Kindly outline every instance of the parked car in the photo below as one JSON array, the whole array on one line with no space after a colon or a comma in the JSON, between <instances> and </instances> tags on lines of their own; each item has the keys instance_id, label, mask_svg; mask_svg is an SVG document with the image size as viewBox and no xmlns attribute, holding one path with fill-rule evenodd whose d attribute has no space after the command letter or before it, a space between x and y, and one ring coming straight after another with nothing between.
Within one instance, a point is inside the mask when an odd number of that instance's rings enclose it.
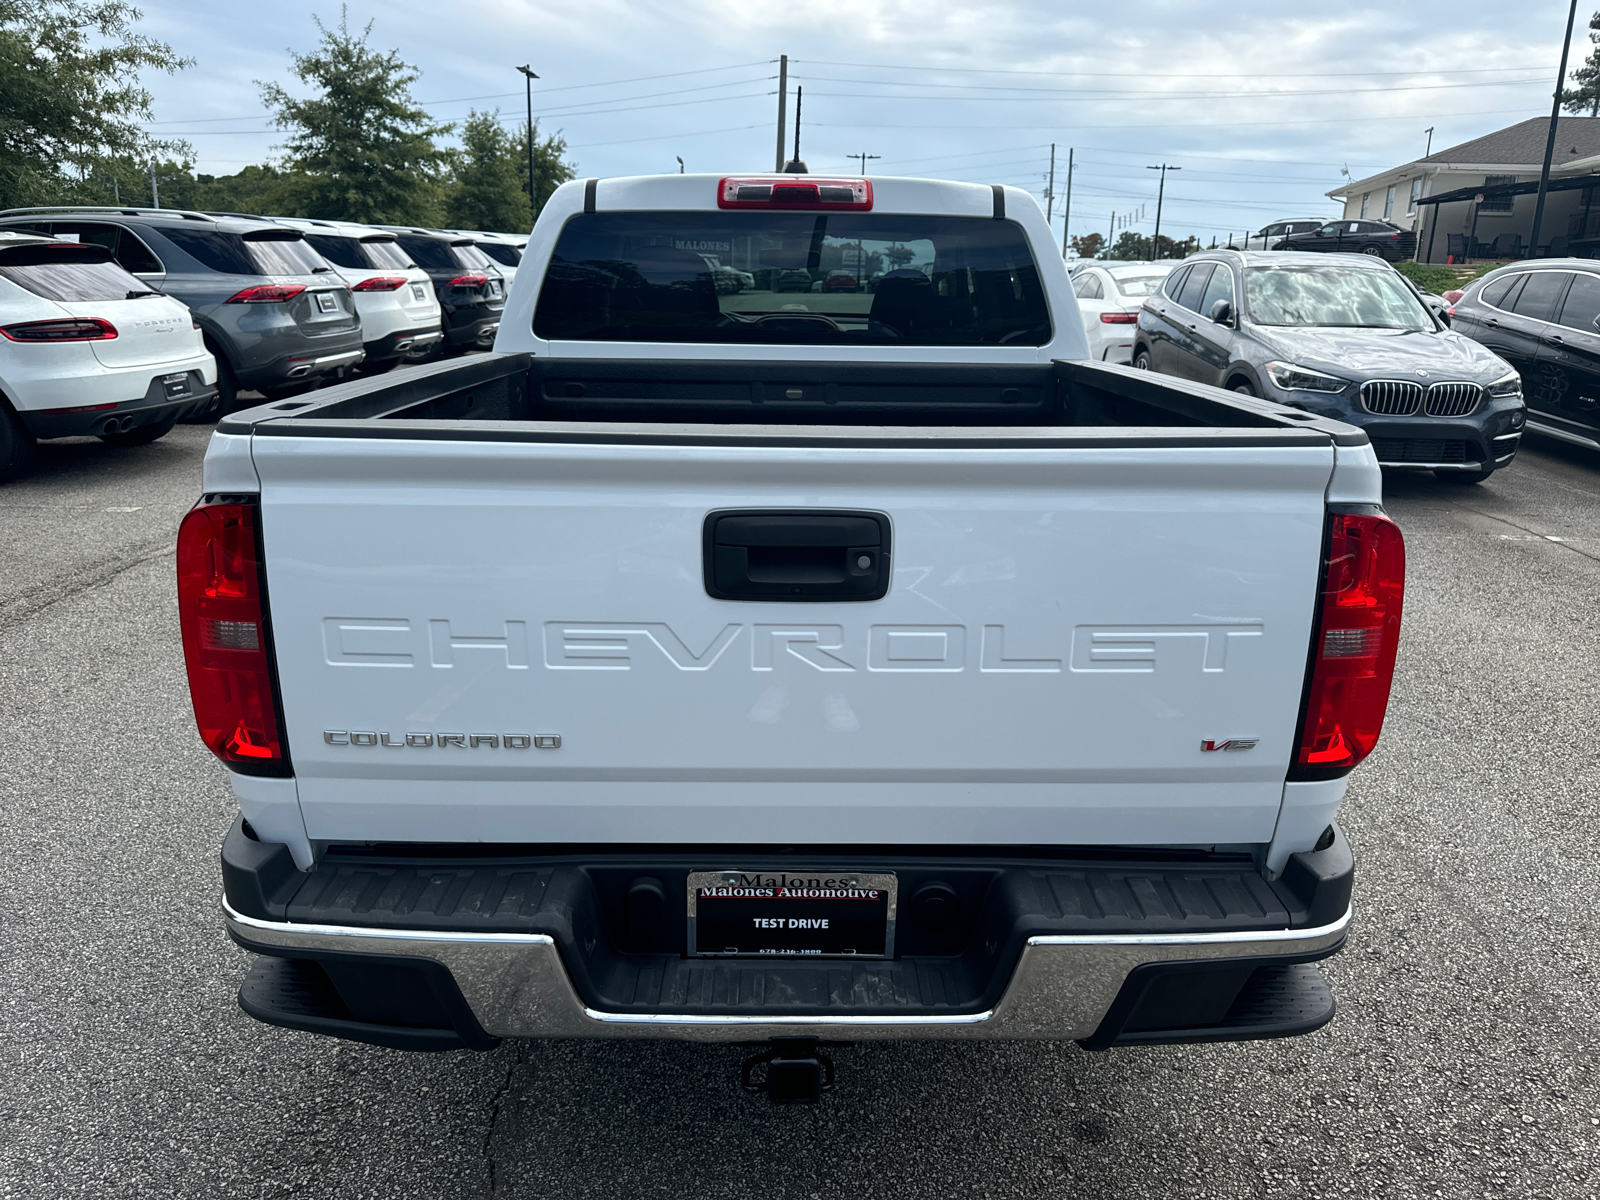
<instances>
[{"instance_id":1,"label":"parked car","mask_svg":"<svg viewBox=\"0 0 1600 1200\"><path fill-rule=\"evenodd\" d=\"M279 217L278 223L302 230L308 243L331 264L351 290L361 322L365 355L360 368L365 375L392 369L408 357L426 352L442 341L441 308L428 273L415 265L391 232L357 224Z\"/></svg>"},{"instance_id":2,"label":"parked car","mask_svg":"<svg viewBox=\"0 0 1600 1200\"><path fill-rule=\"evenodd\" d=\"M854 272L846 270L836 270L830 272L823 281L822 290L826 292L855 292L860 290L860 282Z\"/></svg>"},{"instance_id":3,"label":"parked car","mask_svg":"<svg viewBox=\"0 0 1600 1200\"><path fill-rule=\"evenodd\" d=\"M1177 261L1117 263L1087 260L1075 265L1071 271L1073 287L1083 319L1092 359L1121 363L1131 363L1134 334L1139 312L1145 298L1154 293L1177 265Z\"/></svg>"},{"instance_id":4,"label":"parked car","mask_svg":"<svg viewBox=\"0 0 1600 1200\"><path fill-rule=\"evenodd\" d=\"M777 272L775 281L774 290L778 292L807 292L811 290L812 280L808 271L799 269L790 269Z\"/></svg>"},{"instance_id":5,"label":"parked car","mask_svg":"<svg viewBox=\"0 0 1600 1200\"><path fill-rule=\"evenodd\" d=\"M445 233L413 227L383 226L396 234L398 243L415 264L430 275L441 307L445 351L452 352L487 348L493 343L505 302L506 293L503 277L494 262L466 235Z\"/></svg>"},{"instance_id":6,"label":"parked car","mask_svg":"<svg viewBox=\"0 0 1600 1200\"><path fill-rule=\"evenodd\" d=\"M216 393L216 364L193 317L182 303L151 289L114 261L107 247L0 230L0 481L13 477L29 465L36 439L90 435L116 445L143 445L163 437L183 414L209 405Z\"/></svg>"},{"instance_id":7,"label":"parked car","mask_svg":"<svg viewBox=\"0 0 1600 1200\"><path fill-rule=\"evenodd\" d=\"M247 1014L296 1029L412 1050L491 1049L499 1038L662 1038L725 1044L787 1038L745 1064L775 1100L816 1100L828 1070L816 1040L1078 1038L1089 1048L1292 1036L1324 1026L1336 1009L1318 962L1345 944L1354 858L1335 821L1349 773L1379 739L1400 629L1405 557L1365 435L1339 422L1090 361L1067 274L1043 213L1024 189L932 181L891 188L674 176L567 183L545 205L492 354L411 378L321 391L288 422L270 406L230 417L221 432L267 447L251 462L217 444L178 536L178 604L197 726L240 798L220 856L227 932L254 956L239 995ZM717 295L697 255L674 242L759 234L779 244L827 243L929 244L929 276L882 280L867 313L827 315Z\"/></svg>"},{"instance_id":8,"label":"parked car","mask_svg":"<svg viewBox=\"0 0 1600 1200\"><path fill-rule=\"evenodd\" d=\"M437 231L470 238L476 247L494 262L502 277L507 295L514 282L517 268L528 239L526 235L522 235L464 230L444 230Z\"/></svg>"},{"instance_id":9,"label":"parked car","mask_svg":"<svg viewBox=\"0 0 1600 1200\"><path fill-rule=\"evenodd\" d=\"M1326 224L1327 218L1299 218L1272 222L1255 232L1244 235L1236 240L1231 234L1226 248L1245 250L1252 249L1269 250L1278 248L1285 238L1294 234L1310 233Z\"/></svg>"},{"instance_id":10,"label":"parked car","mask_svg":"<svg viewBox=\"0 0 1600 1200\"><path fill-rule=\"evenodd\" d=\"M1509 361L1520 373L1529 409L1527 429L1600 450L1600 262L1586 259L1546 259L1503 267L1468 285L1452 309L1452 328Z\"/></svg>"},{"instance_id":11,"label":"parked car","mask_svg":"<svg viewBox=\"0 0 1600 1200\"><path fill-rule=\"evenodd\" d=\"M1406 281L1387 264L1364 257L1218 250L1201 253L1171 275L1140 312L1133 365L1269 399L1364 428L1382 465L1430 468L1450 483L1478 483L1512 463L1526 416L1520 378L1507 361L1437 319Z\"/></svg>"},{"instance_id":12,"label":"parked car","mask_svg":"<svg viewBox=\"0 0 1600 1200\"><path fill-rule=\"evenodd\" d=\"M1329 253L1356 253L1382 258L1390 262L1411 259L1415 255L1417 244L1415 233L1386 221L1344 219L1325 223L1312 230L1289 234L1275 244L1272 249Z\"/></svg>"},{"instance_id":13,"label":"parked car","mask_svg":"<svg viewBox=\"0 0 1600 1200\"><path fill-rule=\"evenodd\" d=\"M210 406L185 418L208 420L235 408L240 389L253 389L270 396L282 396L357 365L363 357L362 332L351 293L332 266L305 242L301 232L261 218L222 216L182 210L103 207L62 207L0 211L0 227L70 238L107 247L115 260L149 287L189 306L218 365L217 394Z\"/></svg>"}]
</instances>

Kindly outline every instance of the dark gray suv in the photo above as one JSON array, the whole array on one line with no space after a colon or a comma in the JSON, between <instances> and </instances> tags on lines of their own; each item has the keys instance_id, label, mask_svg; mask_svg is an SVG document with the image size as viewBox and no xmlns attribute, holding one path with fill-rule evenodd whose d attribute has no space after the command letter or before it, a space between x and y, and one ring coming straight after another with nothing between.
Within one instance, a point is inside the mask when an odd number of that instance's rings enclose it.
<instances>
[{"instance_id":1,"label":"dark gray suv","mask_svg":"<svg viewBox=\"0 0 1600 1200\"><path fill-rule=\"evenodd\" d=\"M1381 465L1430 468L1450 483L1475 484L1512 462L1527 414L1518 373L1501 357L1445 325L1391 266L1372 256L1316 253L1212 251L1195 255L1172 271L1159 291L1145 300L1138 317L1132 365L1261 397L1365 429Z\"/></svg>"},{"instance_id":2,"label":"dark gray suv","mask_svg":"<svg viewBox=\"0 0 1600 1200\"><path fill-rule=\"evenodd\" d=\"M362 333L351 293L335 270L305 241L302 232L262 220L163 209L64 207L43 209L15 209L0 213L0 228L20 229L106 246L118 263L152 287L188 305L218 363L218 395L211 408L196 417L208 421L237 407L236 392L249 388L273 397L295 391L362 361Z\"/></svg>"}]
</instances>

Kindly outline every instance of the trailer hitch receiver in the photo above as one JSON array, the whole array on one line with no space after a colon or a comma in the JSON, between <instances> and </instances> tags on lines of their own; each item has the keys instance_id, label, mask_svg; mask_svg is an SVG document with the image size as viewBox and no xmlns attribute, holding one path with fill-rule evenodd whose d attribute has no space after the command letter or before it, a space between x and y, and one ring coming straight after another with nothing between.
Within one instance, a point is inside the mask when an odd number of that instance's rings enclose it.
<instances>
[{"instance_id":1,"label":"trailer hitch receiver","mask_svg":"<svg viewBox=\"0 0 1600 1200\"><path fill-rule=\"evenodd\" d=\"M835 1070L832 1060L820 1051L821 1043L814 1037L773 1038L770 1049L744 1061L741 1073L742 1087L753 1093L765 1092L774 1104L817 1103L823 1092L834 1086ZM766 1070L761 1078L756 1078L757 1071L764 1066Z\"/></svg>"}]
</instances>

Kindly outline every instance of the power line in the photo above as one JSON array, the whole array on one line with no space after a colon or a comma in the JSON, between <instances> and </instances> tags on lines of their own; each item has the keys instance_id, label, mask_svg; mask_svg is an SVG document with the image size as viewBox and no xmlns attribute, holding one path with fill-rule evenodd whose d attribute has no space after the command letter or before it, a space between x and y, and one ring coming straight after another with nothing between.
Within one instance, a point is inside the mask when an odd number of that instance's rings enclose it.
<instances>
[{"instance_id":1,"label":"power line","mask_svg":"<svg viewBox=\"0 0 1600 1200\"><path fill-rule=\"evenodd\" d=\"M1475 74L1548 71L1548 64L1513 67L1461 69L1443 68L1437 69L1417 68L1401 71L1343 72L1302 72L1183 73L1163 70L1162 74L1172 78L1330 78L1396 76L1411 76L1429 74ZM956 73L1043 76L1071 76L1149 79L1150 72L1106 72L1084 71L1073 68L1052 70L967 68L940 66L884 64L791 59L791 64L803 62L813 65L860 68L872 70L895 70Z\"/></svg>"},{"instance_id":2,"label":"power line","mask_svg":"<svg viewBox=\"0 0 1600 1200\"><path fill-rule=\"evenodd\" d=\"M965 96L959 97L815 92L814 94L841 98L926 101L931 100L958 99L964 102L1019 102L1029 100L1045 100L1056 95L1095 99L1186 100L1203 99L1268 98L1307 96L1354 96L1369 94L1502 86L1548 86L1548 78L1392 86L1367 88L1335 88L1311 90L1247 91L1221 92L1188 91L1184 92L1094 89L1023 88L931 83L903 84L888 81L819 77L810 77L815 81L890 86L1043 93L1048 95L1028 96Z\"/></svg>"},{"instance_id":3,"label":"power line","mask_svg":"<svg viewBox=\"0 0 1600 1200\"><path fill-rule=\"evenodd\" d=\"M952 125L946 122L930 124L887 124L856 122L846 125L820 122L814 124L820 128L884 129L976 129L1035 129L1058 130L1063 126L1061 122L1027 126L1009 122L1001 124ZM1223 123L1228 129L1297 126L1316 124L1348 124L1358 122L1393 120L1415 121L1416 114L1399 114L1390 116L1350 117L1282 122L1228 121ZM1072 123L1070 129L1139 130L1161 128L1204 128L1218 130L1223 127L1216 120L1184 123L1153 122L1113 125L1088 125ZM1526 107L1504 110L1483 110L1450 113L1451 117L1526 113Z\"/></svg>"}]
</instances>

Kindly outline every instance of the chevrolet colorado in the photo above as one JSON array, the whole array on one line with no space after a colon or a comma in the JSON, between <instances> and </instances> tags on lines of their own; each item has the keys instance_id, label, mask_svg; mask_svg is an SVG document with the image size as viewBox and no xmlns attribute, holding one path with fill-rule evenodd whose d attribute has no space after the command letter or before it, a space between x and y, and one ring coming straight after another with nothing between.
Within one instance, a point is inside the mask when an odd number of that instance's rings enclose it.
<instances>
[{"instance_id":1,"label":"chevrolet colorado","mask_svg":"<svg viewBox=\"0 0 1600 1200\"><path fill-rule=\"evenodd\" d=\"M1089 360L1069 280L1040 209L1019 189L905 179L675 176L575 181L555 192L534 228L491 355L339 386L225 417L204 460L203 495L178 535L179 602L191 690L202 739L228 767L241 810L221 848L226 931L257 957L239 994L247 1013L277 1025L417 1051L488 1047L505 1037L665 1038L773 1044L744 1074L776 1099L812 1099L832 1075L819 1044L885 1038L1075 1038L1088 1048L1287 1036L1320 1028L1335 1010L1318 962L1342 947L1349 927L1353 856L1335 820L1349 774L1379 737L1399 638L1405 555L1366 435L1339 422L1218 389ZM887 267L873 292L781 292L788 277ZM717 288L703 256L708 245L756 280L738 293Z\"/></svg>"}]
</instances>

